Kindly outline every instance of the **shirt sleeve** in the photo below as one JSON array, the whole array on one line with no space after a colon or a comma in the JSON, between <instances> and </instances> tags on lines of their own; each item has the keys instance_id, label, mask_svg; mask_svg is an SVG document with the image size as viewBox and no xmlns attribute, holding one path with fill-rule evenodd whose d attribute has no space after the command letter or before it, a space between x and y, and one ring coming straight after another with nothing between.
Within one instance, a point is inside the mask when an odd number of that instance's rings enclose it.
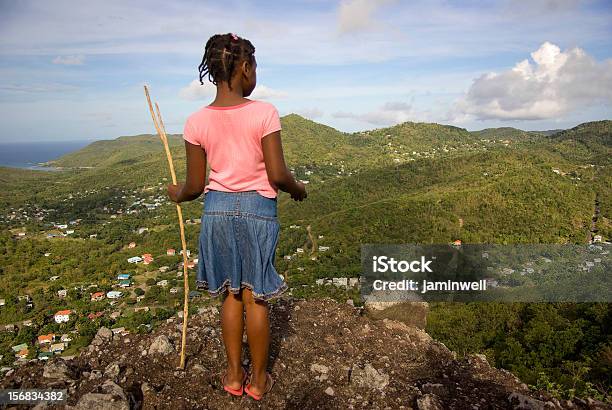
<instances>
[{"instance_id":1,"label":"shirt sleeve","mask_svg":"<svg viewBox=\"0 0 612 410\"><path fill-rule=\"evenodd\" d=\"M184 127L183 135L183 139L192 144L197 145L201 145L201 144L193 126L190 122L188 118L187 120Z\"/></svg>"},{"instance_id":2,"label":"shirt sleeve","mask_svg":"<svg viewBox=\"0 0 612 410\"><path fill-rule=\"evenodd\" d=\"M279 115L278 111L275 106L270 104L270 108L267 113L264 119L262 132L261 137L262 138L274 132L282 129Z\"/></svg>"}]
</instances>

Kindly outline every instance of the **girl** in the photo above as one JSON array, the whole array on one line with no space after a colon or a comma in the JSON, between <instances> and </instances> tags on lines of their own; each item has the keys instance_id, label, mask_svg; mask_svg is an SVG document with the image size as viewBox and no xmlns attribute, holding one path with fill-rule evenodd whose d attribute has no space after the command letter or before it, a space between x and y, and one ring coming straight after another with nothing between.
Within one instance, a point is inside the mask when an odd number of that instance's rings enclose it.
<instances>
[{"instance_id":1,"label":"girl","mask_svg":"<svg viewBox=\"0 0 612 410\"><path fill-rule=\"evenodd\" d=\"M278 189L289 193L294 200L302 201L307 196L304 184L295 180L285 164L280 135L281 127L279 115L275 107L267 102L244 98L251 94L256 85L256 71L255 48L248 40L229 33L213 35L207 42L202 62L199 67L201 84L205 74L217 88L215 101L190 115L185 123L183 137L185 141L187 166L186 183L168 185L168 194L172 201L179 203L196 199L204 192L204 205L199 242L199 259L196 283L198 288L207 289L211 296L224 295L221 317L222 332L227 358L227 369L222 378L223 389L234 395L241 395L245 392L257 401L272 388L273 380L267 370L270 330L267 300L281 295L288 287L273 265L279 233L279 223L277 219L277 195ZM252 365L250 375L241 367L241 354L243 331L243 309L246 310L246 329ZM205 180L207 161L210 167L207 186Z\"/></svg>"}]
</instances>

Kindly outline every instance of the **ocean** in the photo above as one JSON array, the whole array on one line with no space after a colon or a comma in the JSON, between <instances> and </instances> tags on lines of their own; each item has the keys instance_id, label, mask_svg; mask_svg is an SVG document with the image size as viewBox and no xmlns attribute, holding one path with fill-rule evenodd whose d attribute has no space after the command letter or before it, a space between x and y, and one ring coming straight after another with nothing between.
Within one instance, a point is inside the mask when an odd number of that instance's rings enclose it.
<instances>
[{"instance_id":1,"label":"ocean","mask_svg":"<svg viewBox=\"0 0 612 410\"><path fill-rule=\"evenodd\" d=\"M40 162L45 162L59 157L70 152L80 149L93 142L92 140L82 140L78 141L61 141L39 142L22 142L0 143L0 166L52 171L56 169L52 167L41 167L36 164Z\"/></svg>"}]
</instances>

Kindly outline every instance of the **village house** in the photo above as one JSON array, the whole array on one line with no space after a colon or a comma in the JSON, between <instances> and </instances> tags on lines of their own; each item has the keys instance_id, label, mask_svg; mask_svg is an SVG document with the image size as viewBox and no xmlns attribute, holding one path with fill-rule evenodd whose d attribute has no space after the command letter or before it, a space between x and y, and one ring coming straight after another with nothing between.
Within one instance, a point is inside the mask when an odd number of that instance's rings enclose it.
<instances>
[{"instance_id":1,"label":"village house","mask_svg":"<svg viewBox=\"0 0 612 410\"><path fill-rule=\"evenodd\" d=\"M54 316L54 319L56 323L63 323L68 322L70 318L71 310L61 310L57 312L56 312Z\"/></svg>"},{"instance_id":2,"label":"village house","mask_svg":"<svg viewBox=\"0 0 612 410\"><path fill-rule=\"evenodd\" d=\"M65 343L61 342L57 342L59 343L55 343L50 346L50 350L49 351L53 353L61 353L65 348Z\"/></svg>"},{"instance_id":3,"label":"village house","mask_svg":"<svg viewBox=\"0 0 612 410\"><path fill-rule=\"evenodd\" d=\"M117 277L118 280L129 280L130 278L130 274L122 273L121 275L120 273Z\"/></svg>"},{"instance_id":4,"label":"village house","mask_svg":"<svg viewBox=\"0 0 612 410\"><path fill-rule=\"evenodd\" d=\"M320 252L324 252L330 249L330 247L328 246L319 246L318 249Z\"/></svg>"},{"instance_id":5,"label":"village house","mask_svg":"<svg viewBox=\"0 0 612 410\"><path fill-rule=\"evenodd\" d=\"M158 286L166 287L168 284L168 280L164 280L166 279L159 281L155 284Z\"/></svg>"},{"instance_id":6,"label":"village house","mask_svg":"<svg viewBox=\"0 0 612 410\"><path fill-rule=\"evenodd\" d=\"M119 282L119 286L125 288L129 287L131 286L131 282L128 278L127 280L122 280Z\"/></svg>"},{"instance_id":7,"label":"village house","mask_svg":"<svg viewBox=\"0 0 612 410\"><path fill-rule=\"evenodd\" d=\"M123 333L125 331L125 327L119 327L115 328L112 328L111 330L113 334L114 335Z\"/></svg>"},{"instance_id":8,"label":"village house","mask_svg":"<svg viewBox=\"0 0 612 410\"><path fill-rule=\"evenodd\" d=\"M96 292L91 295L91 301L99 301L104 299L105 297L105 296L104 292L100 291L98 292Z\"/></svg>"},{"instance_id":9,"label":"village house","mask_svg":"<svg viewBox=\"0 0 612 410\"><path fill-rule=\"evenodd\" d=\"M453 241L452 245L457 246L461 246L462 242L463 241L456 239L458 240Z\"/></svg>"},{"instance_id":10,"label":"village house","mask_svg":"<svg viewBox=\"0 0 612 410\"><path fill-rule=\"evenodd\" d=\"M147 306L143 306L141 307L136 307L134 308L134 312L142 311L147 312L151 309Z\"/></svg>"},{"instance_id":11,"label":"village house","mask_svg":"<svg viewBox=\"0 0 612 410\"><path fill-rule=\"evenodd\" d=\"M128 247L129 249L134 248L136 247L136 243L134 242L130 242L128 245Z\"/></svg>"},{"instance_id":12,"label":"village house","mask_svg":"<svg viewBox=\"0 0 612 410\"><path fill-rule=\"evenodd\" d=\"M25 320L21 322L22 326L32 327L31 326L33 325L32 320L28 319L29 320Z\"/></svg>"},{"instance_id":13,"label":"village house","mask_svg":"<svg viewBox=\"0 0 612 410\"><path fill-rule=\"evenodd\" d=\"M152 259L154 259L150 253L146 253L142 255L143 261L143 262L145 265L148 264L154 260Z\"/></svg>"},{"instance_id":14,"label":"village house","mask_svg":"<svg viewBox=\"0 0 612 410\"><path fill-rule=\"evenodd\" d=\"M304 249L302 248L297 248L296 251L298 253L304 253Z\"/></svg>"},{"instance_id":15,"label":"village house","mask_svg":"<svg viewBox=\"0 0 612 410\"><path fill-rule=\"evenodd\" d=\"M109 291L106 295L107 298L110 299L116 299L121 297L122 296L122 292L118 291Z\"/></svg>"},{"instance_id":16,"label":"village house","mask_svg":"<svg viewBox=\"0 0 612 410\"><path fill-rule=\"evenodd\" d=\"M90 239L97 238L97 234L90 234L89 237Z\"/></svg>"},{"instance_id":17,"label":"village house","mask_svg":"<svg viewBox=\"0 0 612 410\"><path fill-rule=\"evenodd\" d=\"M66 230L66 235L69 235L74 233L76 231L72 230Z\"/></svg>"},{"instance_id":18,"label":"village house","mask_svg":"<svg viewBox=\"0 0 612 410\"><path fill-rule=\"evenodd\" d=\"M100 311L96 312L93 312L88 314L88 319L93 320L97 319L98 318L103 316L104 314L104 312Z\"/></svg>"},{"instance_id":19,"label":"village house","mask_svg":"<svg viewBox=\"0 0 612 410\"><path fill-rule=\"evenodd\" d=\"M187 248L186 253L187 257L191 256L190 255L190 250L188 249ZM183 255L183 250L182 250L178 253L181 255Z\"/></svg>"},{"instance_id":20,"label":"village house","mask_svg":"<svg viewBox=\"0 0 612 410\"><path fill-rule=\"evenodd\" d=\"M5 306L6 303L4 298L0 299L0 306Z\"/></svg>"},{"instance_id":21,"label":"village house","mask_svg":"<svg viewBox=\"0 0 612 410\"><path fill-rule=\"evenodd\" d=\"M138 234L142 234L147 231L148 231L148 228L144 227L142 227L138 229Z\"/></svg>"},{"instance_id":22,"label":"village house","mask_svg":"<svg viewBox=\"0 0 612 410\"><path fill-rule=\"evenodd\" d=\"M143 295L138 296L136 297L136 301L139 302L144 299L145 296Z\"/></svg>"},{"instance_id":23,"label":"village house","mask_svg":"<svg viewBox=\"0 0 612 410\"><path fill-rule=\"evenodd\" d=\"M23 349L18 352L17 351L16 357L22 359L26 359L29 353L29 352L28 348L24 348L26 349Z\"/></svg>"},{"instance_id":24,"label":"village house","mask_svg":"<svg viewBox=\"0 0 612 410\"><path fill-rule=\"evenodd\" d=\"M40 360L47 360L54 355L52 354L54 353L47 351L43 351L39 353L37 357L39 361Z\"/></svg>"},{"instance_id":25,"label":"village house","mask_svg":"<svg viewBox=\"0 0 612 410\"><path fill-rule=\"evenodd\" d=\"M160 271L158 272L165 273L169 268L169 266L161 266L158 270Z\"/></svg>"},{"instance_id":26,"label":"village house","mask_svg":"<svg viewBox=\"0 0 612 410\"><path fill-rule=\"evenodd\" d=\"M174 287L170 289L170 293L173 294L179 293L178 292L179 289L176 287Z\"/></svg>"},{"instance_id":27,"label":"village house","mask_svg":"<svg viewBox=\"0 0 612 410\"><path fill-rule=\"evenodd\" d=\"M176 250L171 248L170 248L165 252L167 252L167 256L175 256L176 252Z\"/></svg>"},{"instance_id":28,"label":"village house","mask_svg":"<svg viewBox=\"0 0 612 410\"><path fill-rule=\"evenodd\" d=\"M61 298L65 298L67 295L67 290L65 289L61 289L56 293L58 293L58 297Z\"/></svg>"},{"instance_id":29,"label":"village house","mask_svg":"<svg viewBox=\"0 0 612 410\"><path fill-rule=\"evenodd\" d=\"M53 276L49 278L49 281L55 281L60 278L59 277L59 276Z\"/></svg>"},{"instance_id":30,"label":"village house","mask_svg":"<svg viewBox=\"0 0 612 410\"><path fill-rule=\"evenodd\" d=\"M42 345L43 344L50 344L54 342L55 338L55 334L51 333L50 334L42 335L38 336L38 343Z\"/></svg>"},{"instance_id":31,"label":"village house","mask_svg":"<svg viewBox=\"0 0 612 410\"><path fill-rule=\"evenodd\" d=\"M128 263L138 263L142 261L142 258L139 256L135 256L127 259Z\"/></svg>"}]
</instances>

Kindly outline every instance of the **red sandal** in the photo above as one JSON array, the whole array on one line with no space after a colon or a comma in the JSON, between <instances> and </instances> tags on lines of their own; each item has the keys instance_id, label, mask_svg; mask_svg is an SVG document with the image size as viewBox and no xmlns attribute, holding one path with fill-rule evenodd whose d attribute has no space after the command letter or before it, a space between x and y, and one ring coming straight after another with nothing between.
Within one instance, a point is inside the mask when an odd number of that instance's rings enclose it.
<instances>
[{"instance_id":1,"label":"red sandal","mask_svg":"<svg viewBox=\"0 0 612 410\"><path fill-rule=\"evenodd\" d=\"M274 384L274 381L271 376L267 371L266 374L266 381L269 382L266 386L270 385L266 389L262 394L258 395L250 391L250 375L249 378L249 382L245 385L244 390L244 392L252 398L258 401L262 399L264 395L271 391L272 388Z\"/></svg>"},{"instance_id":2,"label":"red sandal","mask_svg":"<svg viewBox=\"0 0 612 410\"><path fill-rule=\"evenodd\" d=\"M222 375L221 381L223 385L223 389L229 393L235 396L242 396L244 392L244 385L247 378L247 374L246 369L242 368L243 373L243 377L242 382L240 389L233 389L225 385L225 379L227 375L227 371Z\"/></svg>"}]
</instances>

